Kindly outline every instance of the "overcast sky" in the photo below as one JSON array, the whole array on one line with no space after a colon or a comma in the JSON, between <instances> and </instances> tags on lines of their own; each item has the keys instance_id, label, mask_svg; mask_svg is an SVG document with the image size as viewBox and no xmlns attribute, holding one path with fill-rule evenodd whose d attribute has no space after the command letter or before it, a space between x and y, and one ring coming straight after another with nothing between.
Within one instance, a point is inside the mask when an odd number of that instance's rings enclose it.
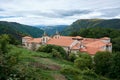
<instances>
[{"instance_id":1,"label":"overcast sky","mask_svg":"<svg viewBox=\"0 0 120 80\"><path fill-rule=\"evenodd\" d=\"M31 25L68 25L75 21L79 19L83 19L100 18L110 19L113 18L120 18L120 0L0 0L0 21L4 21L17 22L24 24Z\"/></svg>"}]
</instances>

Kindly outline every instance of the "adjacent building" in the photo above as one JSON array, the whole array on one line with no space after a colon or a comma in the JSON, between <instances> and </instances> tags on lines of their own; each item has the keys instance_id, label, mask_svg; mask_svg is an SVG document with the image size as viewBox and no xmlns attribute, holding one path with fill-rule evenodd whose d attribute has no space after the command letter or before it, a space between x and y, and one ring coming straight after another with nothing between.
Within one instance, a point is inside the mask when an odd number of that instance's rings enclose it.
<instances>
[{"instance_id":1,"label":"adjacent building","mask_svg":"<svg viewBox=\"0 0 120 80\"><path fill-rule=\"evenodd\" d=\"M64 36L60 35L57 31L56 33L53 37L49 37L45 32L44 35L40 38L33 38L29 36L26 36L22 38L22 43L23 47L28 48L26 49L34 50L38 49L41 45L49 45L47 44L55 45L63 47L66 51L66 52L70 53L73 52L75 53L79 51L82 52L86 52L91 55L94 55L96 52L101 51L107 51L112 52L112 42L111 44L110 39L109 37L105 37L97 39L91 38L84 38L80 36L73 37L69 36Z\"/></svg>"}]
</instances>

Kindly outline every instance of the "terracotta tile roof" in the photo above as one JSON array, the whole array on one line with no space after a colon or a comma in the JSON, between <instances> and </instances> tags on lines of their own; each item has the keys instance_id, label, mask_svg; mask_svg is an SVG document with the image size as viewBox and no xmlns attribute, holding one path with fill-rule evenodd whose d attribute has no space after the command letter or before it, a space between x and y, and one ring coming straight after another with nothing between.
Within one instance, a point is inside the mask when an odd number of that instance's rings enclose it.
<instances>
[{"instance_id":1,"label":"terracotta tile roof","mask_svg":"<svg viewBox=\"0 0 120 80\"><path fill-rule=\"evenodd\" d=\"M99 48L93 47L87 47L87 53L91 55L97 54L95 53L99 51Z\"/></svg>"},{"instance_id":2,"label":"terracotta tile roof","mask_svg":"<svg viewBox=\"0 0 120 80\"><path fill-rule=\"evenodd\" d=\"M107 45L107 44L99 40L97 41L95 41L85 45L87 47L100 48L106 45Z\"/></svg>"},{"instance_id":3,"label":"terracotta tile roof","mask_svg":"<svg viewBox=\"0 0 120 80\"><path fill-rule=\"evenodd\" d=\"M83 40L83 44L87 44L100 40L98 39L88 38L84 38Z\"/></svg>"},{"instance_id":4,"label":"terracotta tile roof","mask_svg":"<svg viewBox=\"0 0 120 80\"><path fill-rule=\"evenodd\" d=\"M66 38L60 38L58 39L50 39L47 43L47 44L51 44L60 46L64 46L68 47L72 44L74 40Z\"/></svg>"},{"instance_id":5,"label":"terracotta tile roof","mask_svg":"<svg viewBox=\"0 0 120 80\"><path fill-rule=\"evenodd\" d=\"M28 43L33 43L31 42L37 43L41 43L41 38L35 38L33 39L28 41Z\"/></svg>"}]
</instances>

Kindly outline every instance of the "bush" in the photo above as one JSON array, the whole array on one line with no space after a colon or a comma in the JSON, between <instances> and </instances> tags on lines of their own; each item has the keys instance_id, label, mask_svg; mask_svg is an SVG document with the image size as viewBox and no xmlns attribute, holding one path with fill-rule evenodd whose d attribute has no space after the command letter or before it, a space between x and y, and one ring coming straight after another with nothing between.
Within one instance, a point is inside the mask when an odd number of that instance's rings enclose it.
<instances>
[{"instance_id":1,"label":"bush","mask_svg":"<svg viewBox=\"0 0 120 80\"><path fill-rule=\"evenodd\" d=\"M63 58L66 58L67 55L66 52L62 47L54 45L44 45L38 48L40 49L36 50L40 52L52 53L53 51L53 49L60 53Z\"/></svg>"},{"instance_id":2,"label":"bush","mask_svg":"<svg viewBox=\"0 0 120 80\"><path fill-rule=\"evenodd\" d=\"M92 66L92 59L90 55L83 53L85 54L80 53L82 54L79 54L79 56L74 62L75 66L78 67L78 68L83 70L84 69L93 67Z\"/></svg>"},{"instance_id":3,"label":"bush","mask_svg":"<svg viewBox=\"0 0 120 80\"><path fill-rule=\"evenodd\" d=\"M88 69L83 71L83 75L88 76L93 78L97 78L98 77L97 74L92 70Z\"/></svg>"},{"instance_id":4,"label":"bush","mask_svg":"<svg viewBox=\"0 0 120 80\"><path fill-rule=\"evenodd\" d=\"M94 57L95 66L94 64L95 68L95 72L102 75L107 75L109 71L111 63L110 64L111 54L110 52L97 52Z\"/></svg>"},{"instance_id":5,"label":"bush","mask_svg":"<svg viewBox=\"0 0 120 80\"><path fill-rule=\"evenodd\" d=\"M60 52L56 51L58 50L52 49L52 57L58 58L62 58Z\"/></svg>"},{"instance_id":6,"label":"bush","mask_svg":"<svg viewBox=\"0 0 120 80\"><path fill-rule=\"evenodd\" d=\"M80 70L78 69L66 66L63 68L62 68L60 72L63 74L67 74L76 75L80 74Z\"/></svg>"},{"instance_id":7,"label":"bush","mask_svg":"<svg viewBox=\"0 0 120 80\"><path fill-rule=\"evenodd\" d=\"M9 38L9 36L5 34L3 35L1 35L0 38L0 53L4 53L3 54L8 52L8 48Z\"/></svg>"},{"instance_id":8,"label":"bush","mask_svg":"<svg viewBox=\"0 0 120 80\"><path fill-rule=\"evenodd\" d=\"M115 52L112 57L111 60L111 65L109 71L110 71L109 74L110 72L109 76L110 78L117 79L117 80L120 79L120 52Z\"/></svg>"},{"instance_id":9,"label":"bush","mask_svg":"<svg viewBox=\"0 0 120 80\"><path fill-rule=\"evenodd\" d=\"M75 53L70 53L69 58L70 61L73 62L74 62L74 61L77 57Z\"/></svg>"}]
</instances>

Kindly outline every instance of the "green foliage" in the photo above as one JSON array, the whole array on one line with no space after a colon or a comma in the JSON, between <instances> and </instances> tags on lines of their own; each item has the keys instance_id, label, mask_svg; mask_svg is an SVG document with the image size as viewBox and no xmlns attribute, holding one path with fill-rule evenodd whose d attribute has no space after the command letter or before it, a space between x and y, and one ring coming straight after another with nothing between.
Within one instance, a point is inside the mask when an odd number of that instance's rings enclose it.
<instances>
[{"instance_id":1,"label":"green foliage","mask_svg":"<svg viewBox=\"0 0 120 80\"><path fill-rule=\"evenodd\" d=\"M29 35L33 37L38 37L42 36L43 32L44 31L40 29L35 27L24 25L18 23L12 22L0 21L0 34L8 34L13 37L19 41L21 41L21 37L27 35Z\"/></svg>"},{"instance_id":2,"label":"green foliage","mask_svg":"<svg viewBox=\"0 0 120 80\"><path fill-rule=\"evenodd\" d=\"M110 71L109 74L110 72L109 77L117 80L120 79L120 52L115 52L112 57L111 60L111 65L109 71Z\"/></svg>"},{"instance_id":3,"label":"green foliage","mask_svg":"<svg viewBox=\"0 0 120 80\"><path fill-rule=\"evenodd\" d=\"M40 47L37 51L42 52L52 53L53 51L53 49L57 51L57 55L58 53L59 52L62 57L65 58L66 58L66 52L62 47L53 45L44 45ZM54 52L55 52L55 51L54 50Z\"/></svg>"},{"instance_id":4,"label":"green foliage","mask_svg":"<svg viewBox=\"0 0 120 80\"><path fill-rule=\"evenodd\" d=\"M113 48L114 51L120 51L120 37L117 37L112 40Z\"/></svg>"},{"instance_id":5,"label":"green foliage","mask_svg":"<svg viewBox=\"0 0 120 80\"><path fill-rule=\"evenodd\" d=\"M93 67L92 66L92 60L91 56L85 53L80 53L78 58L74 61L75 66L82 70L85 69Z\"/></svg>"},{"instance_id":6,"label":"green foliage","mask_svg":"<svg viewBox=\"0 0 120 80\"><path fill-rule=\"evenodd\" d=\"M98 27L105 28L109 28L120 29L120 25L119 27L120 23L120 19L111 19L107 20L101 19L81 19L76 21L64 30L64 34L67 34L68 35L72 32L74 32L74 34L80 30L82 28L93 28ZM86 33L85 32L85 34L86 34ZM113 34L114 34L114 33L113 32ZM96 33L96 35L97 35L97 34Z\"/></svg>"},{"instance_id":7,"label":"green foliage","mask_svg":"<svg viewBox=\"0 0 120 80\"><path fill-rule=\"evenodd\" d=\"M61 73L65 75L68 80L109 80L105 78L97 75L93 70L88 69L81 71L80 69L66 66L65 67L61 69Z\"/></svg>"},{"instance_id":8,"label":"green foliage","mask_svg":"<svg viewBox=\"0 0 120 80\"><path fill-rule=\"evenodd\" d=\"M70 61L73 62L74 62L74 61L77 57L75 53L70 53L69 58Z\"/></svg>"},{"instance_id":9,"label":"green foliage","mask_svg":"<svg viewBox=\"0 0 120 80\"><path fill-rule=\"evenodd\" d=\"M19 61L18 58L18 54L17 53L15 54L11 54L9 53L10 49L11 48L8 48L9 39L8 35L1 35L0 38L0 79L2 80L6 80L10 78L10 75L14 74L15 75L17 71L14 69L14 67L18 62Z\"/></svg>"},{"instance_id":10,"label":"green foliage","mask_svg":"<svg viewBox=\"0 0 120 80\"><path fill-rule=\"evenodd\" d=\"M7 53L8 51L8 45L7 44L9 43L9 39L8 35L1 35L0 38L0 52L3 53Z\"/></svg>"},{"instance_id":11,"label":"green foliage","mask_svg":"<svg viewBox=\"0 0 120 80\"><path fill-rule=\"evenodd\" d=\"M80 74L80 70L78 69L67 66L65 66L65 67L61 69L61 73L65 74L69 74L74 75Z\"/></svg>"},{"instance_id":12,"label":"green foliage","mask_svg":"<svg viewBox=\"0 0 120 80\"><path fill-rule=\"evenodd\" d=\"M60 52L59 53L56 49L52 49L52 57L58 58L62 58Z\"/></svg>"},{"instance_id":13,"label":"green foliage","mask_svg":"<svg viewBox=\"0 0 120 80\"><path fill-rule=\"evenodd\" d=\"M119 30L108 28L94 27L96 28L82 28L78 31L76 31L76 35L79 35L85 37L98 38L105 37L105 36L113 38L118 37L120 34L120 30ZM73 31L71 34L73 36L75 36Z\"/></svg>"},{"instance_id":14,"label":"green foliage","mask_svg":"<svg viewBox=\"0 0 120 80\"><path fill-rule=\"evenodd\" d=\"M82 70L87 68L87 64L86 66L87 61L85 59L81 58L77 58L74 63L75 66Z\"/></svg>"},{"instance_id":15,"label":"green foliage","mask_svg":"<svg viewBox=\"0 0 120 80\"><path fill-rule=\"evenodd\" d=\"M110 61L111 57L111 53L109 52L97 52L94 57L95 66L94 64L95 68L95 72L102 75L108 75L109 71L110 68L109 68L111 64Z\"/></svg>"}]
</instances>

